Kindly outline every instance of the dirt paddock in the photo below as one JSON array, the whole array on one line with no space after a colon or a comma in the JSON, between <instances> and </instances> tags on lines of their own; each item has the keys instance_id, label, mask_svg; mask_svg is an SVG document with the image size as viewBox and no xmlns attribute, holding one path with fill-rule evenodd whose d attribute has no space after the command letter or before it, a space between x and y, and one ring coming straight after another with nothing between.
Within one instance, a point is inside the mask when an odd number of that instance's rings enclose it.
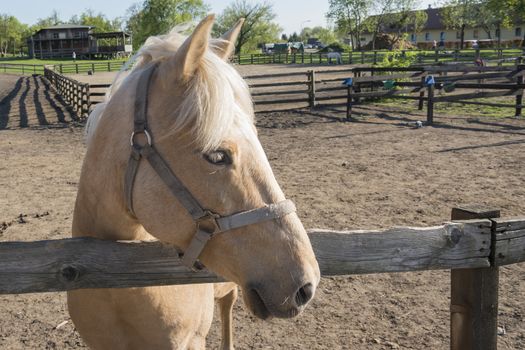
<instances>
[{"instance_id":1,"label":"dirt paddock","mask_svg":"<svg viewBox=\"0 0 525 350\"><path fill-rule=\"evenodd\" d=\"M339 229L380 228L398 225L426 226L446 222L453 206L470 203L479 203L501 208L504 216L525 215L525 120L476 118L458 116L438 117L435 127L414 128L414 121L423 119L421 115L367 105L355 109L359 116L355 122L341 122L344 112L327 109L257 114L257 124L260 137L277 177L287 196L295 201L305 226ZM235 344L240 349L448 349L450 277L448 271L385 274L323 278L314 301L300 317L292 320L260 321L249 315L239 300L235 312ZM21 128L15 126L0 131L0 241L55 239L69 236L76 188L85 147L82 128L62 122L63 128L35 126ZM0 296L0 349L68 349L85 347L68 316L64 293L37 294ZM506 333L498 337L498 349L525 349L525 263L501 268L499 325ZM208 338L209 348L216 349L219 343L219 324L215 320ZM0 86L0 112L3 95L9 94L10 81Z\"/></svg>"}]
</instances>

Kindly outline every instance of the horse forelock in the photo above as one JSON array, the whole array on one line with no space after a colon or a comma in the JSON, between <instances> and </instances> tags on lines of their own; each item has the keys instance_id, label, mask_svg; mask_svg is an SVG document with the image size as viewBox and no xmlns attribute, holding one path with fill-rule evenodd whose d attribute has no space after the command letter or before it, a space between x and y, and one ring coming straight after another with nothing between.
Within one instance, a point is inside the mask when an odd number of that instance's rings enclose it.
<instances>
[{"instance_id":1,"label":"horse forelock","mask_svg":"<svg viewBox=\"0 0 525 350\"><path fill-rule=\"evenodd\" d=\"M233 67L215 54L213 49L219 39L210 40L210 47L205 53L200 67L193 78L188 82L182 100L177 102L177 107L163 116L174 121L170 134L185 128L190 127L193 133L196 144L204 151L217 148L228 135L233 128L238 128L246 124L253 125L253 110L251 98L247 84ZM151 64L158 62L162 63L173 56L187 37L180 33L181 27L176 27L168 34L160 36L150 37L137 53L125 64L114 80L107 94L103 103L97 106L90 115L86 128L87 143L89 143L99 121L103 116L105 108L118 90L128 88L127 80L136 79ZM177 79L173 79L173 84L177 84Z\"/></svg>"}]
</instances>

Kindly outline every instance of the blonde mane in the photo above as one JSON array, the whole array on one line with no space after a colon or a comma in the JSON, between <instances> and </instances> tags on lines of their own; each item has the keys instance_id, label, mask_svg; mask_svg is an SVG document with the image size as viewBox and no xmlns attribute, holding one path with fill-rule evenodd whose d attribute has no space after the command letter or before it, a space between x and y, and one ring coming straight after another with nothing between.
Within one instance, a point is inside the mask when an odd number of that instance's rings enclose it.
<instances>
[{"instance_id":1,"label":"blonde mane","mask_svg":"<svg viewBox=\"0 0 525 350\"><path fill-rule=\"evenodd\" d=\"M233 67L214 53L214 48L220 39L210 40L210 48L206 52L201 66L186 88L185 97L174 111L168 112L165 117L174 120L172 132L176 132L186 127L190 126L194 134L195 143L205 151L217 148L232 127L239 127L247 122L253 125L253 110L251 98L247 84ZM118 90L127 86L130 79L136 79L146 67L157 62L161 62L173 56L186 39L181 33L180 25L166 35L150 37L141 48L123 67L114 80L105 98L104 102L97 105L90 115L86 125L86 134L88 145L91 140L100 119L104 117L104 111L107 105Z\"/></svg>"}]
</instances>

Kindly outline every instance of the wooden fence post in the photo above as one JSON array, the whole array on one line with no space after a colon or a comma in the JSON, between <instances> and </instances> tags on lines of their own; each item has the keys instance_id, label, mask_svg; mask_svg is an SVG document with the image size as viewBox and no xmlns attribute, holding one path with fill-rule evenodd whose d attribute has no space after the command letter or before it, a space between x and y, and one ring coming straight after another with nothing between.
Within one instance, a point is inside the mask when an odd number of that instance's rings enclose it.
<instances>
[{"instance_id":1,"label":"wooden fence post","mask_svg":"<svg viewBox=\"0 0 525 350\"><path fill-rule=\"evenodd\" d=\"M424 102L425 88L424 90L425 78L423 75L421 78L421 85L420 89L419 98L418 110L423 110Z\"/></svg>"},{"instance_id":2,"label":"wooden fence post","mask_svg":"<svg viewBox=\"0 0 525 350\"><path fill-rule=\"evenodd\" d=\"M459 269L451 270L451 298L450 321L450 350L497 350L497 326L499 269L494 267L474 269ZM451 220L462 220L500 217L500 210L475 206L452 208ZM492 240L492 236L487 238Z\"/></svg>"},{"instance_id":3,"label":"wooden fence post","mask_svg":"<svg viewBox=\"0 0 525 350\"><path fill-rule=\"evenodd\" d=\"M346 121L350 121L352 113L352 96L353 86L348 86L347 89L347 106L346 117Z\"/></svg>"},{"instance_id":4,"label":"wooden fence post","mask_svg":"<svg viewBox=\"0 0 525 350\"><path fill-rule=\"evenodd\" d=\"M434 91L435 87L433 83L428 85L427 94L427 125L432 125L433 123L433 117L434 103L433 99L434 95Z\"/></svg>"},{"instance_id":5,"label":"wooden fence post","mask_svg":"<svg viewBox=\"0 0 525 350\"><path fill-rule=\"evenodd\" d=\"M521 88L517 91L521 91L520 92L516 97L515 117L520 117L522 113L523 93L523 89ZM518 85L522 85L524 83L524 79L523 75L519 75L517 78L517 83ZM520 74L523 73L525 66L520 65L519 67L518 65L518 70Z\"/></svg>"},{"instance_id":6,"label":"wooden fence post","mask_svg":"<svg viewBox=\"0 0 525 350\"><path fill-rule=\"evenodd\" d=\"M82 112L82 118L87 118L89 114L90 104L91 104L90 97L90 86L89 84L85 84L84 87L83 97Z\"/></svg>"},{"instance_id":7,"label":"wooden fence post","mask_svg":"<svg viewBox=\"0 0 525 350\"><path fill-rule=\"evenodd\" d=\"M315 86L315 81L316 79L314 70L312 70L307 72L308 76L309 84L309 106L310 108L314 108L316 103L315 96L316 87Z\"/></svg>"}]
</instances>

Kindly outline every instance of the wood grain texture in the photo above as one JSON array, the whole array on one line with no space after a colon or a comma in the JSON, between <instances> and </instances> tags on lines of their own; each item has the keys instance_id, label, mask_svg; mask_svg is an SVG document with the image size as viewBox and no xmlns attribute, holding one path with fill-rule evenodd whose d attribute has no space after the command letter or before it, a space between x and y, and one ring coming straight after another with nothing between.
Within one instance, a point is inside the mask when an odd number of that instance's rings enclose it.
<instances>
[{"instance_id":1,"label":"wood grain texture","mask_svg":"<svg viewBox=\"0 0 525 350\"><path fill-rule=\"evenodd\" d=\"M321 268L322 275L336 275L393 272L490 266L488 260L490 249L490 220L476 220L459 223L452 223L441 226L426 228L395 228L384 231L350 231L344 232L320 230L311 230L309 235Z\"/></svg>"},{"instance_id":2,"label":"wood grain texture","mask_svg":"<svg viewBox=\"0 0 525 350\"><path fill-rule=\"evenodd\" d=\"M501 266L525 261L525 221L520 218L513 218L511 219L500 219L494 220L495 229L494 256L494 262L495 266Z\"/></svg>"},{"instance_id":3,"label":"wood grain texture","mask_svg":"<svg viewBox=\"0 0 525 350\"><path fill-rule=\"evenodd\" d=\"M121 242L105 241L88 238L76 238L50 241L0 243L0 294L61 291L83 288L117 288L177 284L218 282L223 280L208 271L193 272L181 265L176 248L156 242ZM383 231L341 231L311 230L309 234L323 275L339 275L441 269L487 267L489 263L491 222L487 220L470 221L450 223L440 226L425 228L395 228Z\"/></svg>"}]
</instances>

